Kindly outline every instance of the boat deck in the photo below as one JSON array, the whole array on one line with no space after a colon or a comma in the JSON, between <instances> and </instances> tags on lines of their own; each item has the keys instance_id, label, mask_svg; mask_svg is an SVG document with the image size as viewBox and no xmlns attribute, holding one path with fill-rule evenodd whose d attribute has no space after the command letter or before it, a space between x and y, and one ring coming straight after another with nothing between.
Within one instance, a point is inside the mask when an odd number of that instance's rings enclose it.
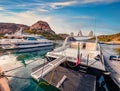
<instances>
[{"instance_id":1,"label":"boat deck","mask_svg":"<svg viewBox=\"0 0 120 91\"><path fill-rule=\"evenodd\" d=\"M99 51L94 51L82 50L83 49L79 50L82 51L80 53L82 54L81 58L80 62L81 60L81 64L89 66L94 68L99 69L104 71L105 69L104 64L102 64L101 60L97 61L96 59L95 61L95 55L96 57L98 53L99 55ZM54 51L47 53L47 57L59 58L61 56L66 56L68 60L68 61L76 63L76 61L77 55L76 57L77 53L77 49L73 48L66 48L65 50L58 52L54 52ZM88 59L86 58L88 57ZM88 60L88 62L86 61ZM89 55L89 58L88 56Z\"/></svg>"},{"instance_id":2,"label":"boat deck","mask_svg":"<svg viewBox=\"0 0 120 91\"><path fill-rule=\"evenodd\" d=\"M62 56L61 57L50 62L39 69L38 69L35 71L31 73L31 76L38 81L39 81L39 78L43 77L45 75L59 65L66 60L66 57Z\"/></svg>"},{"instance_id":3,"label":"boat deck","mask_svg":"<svg viewBox=\"0 0 120 91\"><path fill-rule=\"evenodd\" d=\"M60 90L65 91L95 91L96 82L96 78L95 76L84 73L83 73L76 71L60 66L58 66L55 71L54 74L53 79L52 77L52 82L51 84L55 86L56 86L59 81L61 80L64 75L67 77L65 81L63 83L59 88ZM53 71L49 72L46 76L45 74L44 78L47 82L48 81L50 80Z\"/></svg>"},{"instance_id":4,"label":"boat deck","mask_svg":"<svg viewBox=\"0 0 120 91\"><path fill-rule=\"evenodd\" d=\"M120 65L120 61L112 60L109 61L110 63L111 68L115 68L114 69L118 74L120 74L120 68L119 70Z\"/></svg>"}]
</instances>

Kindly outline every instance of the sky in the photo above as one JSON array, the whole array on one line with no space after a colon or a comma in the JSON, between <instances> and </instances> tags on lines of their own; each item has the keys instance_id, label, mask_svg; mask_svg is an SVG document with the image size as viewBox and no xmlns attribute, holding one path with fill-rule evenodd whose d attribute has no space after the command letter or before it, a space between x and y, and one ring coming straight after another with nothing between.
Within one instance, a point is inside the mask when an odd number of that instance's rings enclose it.
<instances>
[{"instance_id":1,"label":"sky","mask_svg":"<svg viewBox=\"0 0 120 91\"><path fill-rule=\"evenodd\" d=\"M0 22L11 23L25 24L30 26L36 22L40 20L48 22L48 23L52 29L54 31L58 34L59 33L67 33L74 32L76 35L80 30L86 35L89 31L93 31L96 35L105 34L110 34L119 33L120 31L120 0L0 0Z\"/></svg>"}]
</instances>

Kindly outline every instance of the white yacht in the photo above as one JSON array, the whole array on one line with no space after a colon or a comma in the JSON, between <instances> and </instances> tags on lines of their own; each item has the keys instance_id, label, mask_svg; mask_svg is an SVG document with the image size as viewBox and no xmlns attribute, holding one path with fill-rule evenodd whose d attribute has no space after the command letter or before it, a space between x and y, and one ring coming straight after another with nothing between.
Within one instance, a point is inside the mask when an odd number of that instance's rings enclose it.
<instances>
[{"instance_id":1,"label":"white yacht","mask_svg":"<svg viewBox=\"0 0 120 91\"><path fill-rule=\"evenodd\" d=\"M62 46L53 50L53 51L47 53L46 57L48 61L42 65L38 67L34 68L33 72L31 74L32 78L34 78L39 84L39 86L47 91L51 90L52 91L96 91L96 90L98 86L99 90L104 87L106 89L106 85L103 81L102 79L100 83L99 84L99 80L101 76L105 70L104 65L104 61L101 53L100 50L99 44L97 44L97 37L95 42L88 40L93 37L93 32L90 32L88 36L83 36L81 32L79 32L78 36L74 36L73 32L72 34L71 32L71 36L67 37L64 42ZM104 90L104 91L108 91L109 90ZM46 87L47 84L47 89Z\"/></svg>"},{"instance_id":2,"label":"white yacht","mask_svg":"<svg viewBox=\"0 0 120 91\"><path fill-rule=\"evenodd\" d=\"M7 38L0 39L0 44L2 48L8 50L23 49L35 49L39 47L44 47L53 46L53 42L49 40L44 38L43 36L39 35L35 35L31 34L33 35L24 34L22 33L22 29L19 30L19 31L13 34L6 34L5 37Z\"/></svg>"},{"instance_id":3,"label":"white yacht","mask_svg":"<svg viewBox=\"0 0 120 91\"><path fill-rule=\"evenodd\" d=\"M78 36L74 36L73 32L72 34L71 32L71 36L67 37L64 42L62 46L53 50L53 51L47 53L46 57L48 61L42 65L38 67L34 68L33 72L31 74L32 78L34 78L38 83L39 81L39 86L47 91L97 91L102 88L106 89L103 91L108 91L105 84L103 79L100 80L101 77L105 70L104 65L104 61L102 56L100 50L99 44L97 44L97 37L95 42L88 40L93 37L93 32L90 32L88 36L83 36L81 32L79 32ZM46 87L47 84L47 89Z\"/></svg>"},{"instance_id":4,"label":"white yacht","mask_svg":"<svg viewBox=\"0 0 120 91\"><path fill-rule=\"evenodd\" d=\"M100 47L98 43L97 42L97 36L95 41L89 40L93 37L96 37L94 36L92 31L90 32L89 32L88 36L84 36L81 31L80 31L77 36L74 36L74 35L72 32L70 36L66 38L62 46L53 50L52 52L48 52L46 56L47 56L47 58L51 59L58 58L60 56L65 56L68 58L66 59L75 63L77 58L77 56L76 56L78 53L78 45L79 43L80 51L80 64L89 66L94 68L98 68L98 69L102 70L106 69L104 67L104 60L101 58L103 58L102 54L101 56Z\"/></svg>"}]
</instances>

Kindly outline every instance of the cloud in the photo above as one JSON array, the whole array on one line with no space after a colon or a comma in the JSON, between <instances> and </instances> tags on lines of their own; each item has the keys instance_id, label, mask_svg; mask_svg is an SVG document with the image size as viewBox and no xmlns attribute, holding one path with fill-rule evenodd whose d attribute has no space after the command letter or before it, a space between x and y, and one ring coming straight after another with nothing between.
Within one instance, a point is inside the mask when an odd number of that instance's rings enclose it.
<instances>
[{"instance_id":1,"label":"cloud","mask_svg":"<svg viewBox=\"0 0 120 91\"><path fill-rule=\"evenodd\" d=\"M53 15L42 15L41 13L37 13L33 11L27 11L25 12L16 13L14 12L7 12L6 14L0 13L0 22L14 23L23 24L30 25L30 26L39 20L42 20L48 22L50 26L52 29L53 30L58 34L59 33L66 33L70 34L68 33L73 32L76 34L80 31L78 30L83 30L85 34L86 33L90 30L96 29L95 28L95 26L90 24L91 23L88 23L83 20L82 20L78 22L74 21L70 22L68 18L67 20L67 18L63 16ZM80 16L78 17L73 17L77 19L78 18L89 19L93 17L87 16ZM101 26L97 26L100 28L101 28ZM105 27L104 25L104 31L105 29L106 25ZM99 34L98 28L97 31Z\"/></svg>"},{"instance_id":2,"label":"cloud","mask_svg":"<svg viewBox=\"0 0 120 91\"><path fill-rule=\"evenodd\" d=\"M42 8L37 8L36 11L41 12L49 12L49 10Z\"/></svg>"},{"instance_id":3,"label":"cloud","mask_svg":"<svg viewBox=\"0 0 120 91\"><path fill-rule=\"evenodd\" d=\"M116 2L120 2L120 0L80 0L82 1L76 0L80 2L77 3L82 4L99 4L103 3L103 4Z\"/></svg>"},{"instance_id":4,"label":"cloud","mask_svg":"<svg viewBox=\"0 0 120 91\"><path fill-rule=\"evenodd\" d=\"M70 31L76 30L74 31L78 30L79 27L80 29L80 24L79 26L80 23L77 25L73 23L68 22L68 21L65 17L59 16L53 15L55 16L51 15L46 15L46 16L39 13L39 14L35 12L31 11L28 11L26 12L17 13L9 12L8 13L7 15L0 14L1 22L8 22L13 23L24 24L31 25L38 21L38 20L42 20L48 22L50 26L52 29L53 30L57 33L70 33Z\"/></svg>"},{"instance_id":5,"label":"cloud","mask_svg":"<svg viewBox=\"0 0 120 91\"><path fill-rule=\"evenodd\" d=\"M94 20L96 18L91 16L87 16L83 15L85 16L75 16L71 18L76 19L86 19L90 20L90 19Z\"/></svg>"},{"instance_id":6,"label":"cloud","mask_svg":"<svg viewBox=\"0 0 120 91\"><path fill-rule=\"evenodd\" d=\"M14 13L15 12L7 12L7 14L0 14L0 18L1 18L0 22L7 22L14 23L27 24L29 25L34 21L38 20L38 15L37 17L34 13L30 12Z\"/></svg>"},{"instance_id":7,"label":"cloud","mask_svg":"<svg viewBox=\"0 0 120 91\"><path fill-rule=\"evenodd\" d=\"M83 15L77 16L67 16L67 14L62 16L63 15L59 15L51 11L55 9L56 10L63 7L73 6L80 5L93 4L110 3L119 1L117 0L68 0L66 1L62 0L62 2L56 2L58 1L52 2L44 2L40 3L36 2L32 3L27 1L23 3L22 0L20 5L19 3L12 5L5 5L5 9L3 6L4 6L3 4L1 8L0 6L0 12L1 10L0 17L0 22L6 22L15 23L31 25L35 23L36 21L41 20L48 22L53 30L57 33L68 33L73 32L77 33L80 29L86 31L95 29L93 28L95 27L90 25L92 25L91 23L95 18L92 16ZM18 12L17 9L24 9L24 11L22 11ZM15 11L11 9L16 9L16 11ZM84 20L89 20L89 22L87 21ZM106 25L105 27L107 28ZM37 1L39 0L35 0ZM98 27L100 27L99 25Z\"/></svg>"},{"instance_id":8,"label":"cloud","mask_svg":"<svg viewBox=\"0 0 120 91\"><path fill-rule=\"evenodd\" d=\"M39 13L39 14L33 11L19 12L20 13L16 12L14 12L6 11L8 12L0 13L0 22L15 23L22 24L31 25L38 21L38 20L42 20L47 22L51 20L51 22L53 18L51 19L51 17L47 15L46 16Z\"/></svg>"},{"instance_id":9,"label":"cloud","mask_svg":"<svg viewBox=\"0 0 120 91\"><path fill-rule=\"evenodd\" d=\"M0 10L4 10L4 8L7 10L11 10L11 11L15 9L18 10L25 10L23 11L32 10L34 9L35 11L36 9L40 11L41 12L46 12L50 11L54 9L59 9L64 7L73 6L77 6L89 4L103 4L116 2L120 2L120 0L68 0L56 1L58 0L54 1L50 1L40 0L41 1L37 0L32 0L31 2L18 0L16 2L10 1L1 1L2 4L0 4L2 7L0 7ZM7 3L9 4L6 4Z\"/></svg>"},{"instance_id":10,"label":"cloud","mask_svg":"<svg viewBox=\"0 0 120 91\"><path fill-rule=\"evenodd\" d=\"M57 2L49 3L50 5L50 7L54 8L52 9L57 9L62 7L69 6L76 4L76 1L68 1L64 2Z\"/></svg>"},{"instance_id":11,"label":"cloud","mask_svg":"<svg viewBox=\"0 0 120 91\"><path fill-rule=\"evenodd\" d=\"M2 7L0 7L0 11L6 10Z\"/></svg>"},{"instance_id":12,"label":"cloud","mask_svg":"<svg viewBox=\"0 0 120 91\"><path fill-rule=\"evenodd\" d=\"M51 7L53 9L57 9L69 6L73 6L77 5L77 6L81 5L92 4L105 4L117 2L120 2L120 0L68 0L70 1L58 2L49 2L42 4L46 7Z\"/></svg>"}]
</instances>

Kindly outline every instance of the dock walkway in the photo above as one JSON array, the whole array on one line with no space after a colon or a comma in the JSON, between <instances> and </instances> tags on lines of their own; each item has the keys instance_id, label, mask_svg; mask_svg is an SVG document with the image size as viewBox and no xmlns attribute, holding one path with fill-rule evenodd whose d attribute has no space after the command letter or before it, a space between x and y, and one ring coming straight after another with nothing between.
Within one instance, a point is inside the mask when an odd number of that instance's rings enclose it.
<instances>
[{"instance_id":1,"label":"dock walkway","mask_svg":"<svg viewBox=\"0 0 120 91\"><path fill-rule=\"evenodd\" d=\"M62 56L56 59L51 62L50 62L44 66L37 70L31 73L31 76L38 81L40 80L38 79L44 76L49 72L51 71L59 65L66 60L66 57L64 56Z\"/></svg>"}]
</instances>

